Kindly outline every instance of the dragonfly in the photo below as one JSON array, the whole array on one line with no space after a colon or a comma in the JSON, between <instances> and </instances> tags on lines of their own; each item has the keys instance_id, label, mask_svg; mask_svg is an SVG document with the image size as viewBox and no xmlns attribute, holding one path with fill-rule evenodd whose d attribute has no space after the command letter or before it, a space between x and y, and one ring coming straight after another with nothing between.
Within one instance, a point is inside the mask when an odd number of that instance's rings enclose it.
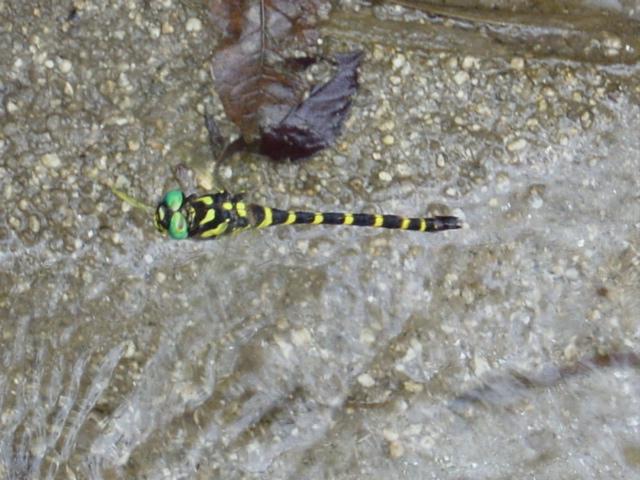
<instances>
[{"instance_id":1,"label":"dragonfly","mask_svg":"<svg viewBox=\"0 0 640 480\"><path fill-rule=\"evenodd\" d=\"M225 190L210 193L186 195L182 190L175 189L167 192L155 209L154 220L156 228L162 233L175 240L191 239L206 240L251 229L261 229L267 227L285 225L331 225L381 228L433 233L462 228L462 221L456 216L413 217L385 214L333 212L316 212L279 209L245 202L243 194L234 194Z\"/></svg>"}]
</instances>

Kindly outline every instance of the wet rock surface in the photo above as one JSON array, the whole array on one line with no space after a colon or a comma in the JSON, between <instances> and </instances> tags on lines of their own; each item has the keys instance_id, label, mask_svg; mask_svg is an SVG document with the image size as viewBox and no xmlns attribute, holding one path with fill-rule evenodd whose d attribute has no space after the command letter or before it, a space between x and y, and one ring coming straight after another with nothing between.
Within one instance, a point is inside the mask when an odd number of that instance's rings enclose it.
<instances>
[{"instance_id":1,"label":"wet rock surface","mask_svg":"<svg viewBox=\"0 0 640 480\"><path fill-rule=\"evenodd\" d=\"M638 345L640 210L638 191L640 164L640 86L634 33L640 4L590 6L591 22L584 24L585 4L529 11L523 3L514 14L466 8L446 13L345 1L335 5L322 29L324 47L330 52L364 49L366 55L352 112L337 145L306 162L274 164L252 155L236 156L215 175L202 114L212 112L227 137L237 132L225 118L209 77L209 58L217 37L200 2L172 0L157 2L115 0L111 2L80 1L56 6L34 2L0 3L0 361L0 478L474 478L523 477L633 478L640 468ZM269 206L408 214L454 214L466 219L467 229L430 236L404 232L310 227L272 229L209 242L171 242L154 231L152 218L120 201L109 189L113 185L152 205L175 181L171 171L179 162L190 166L201 189L219 183ZM565 43L557 17L571 34Z\"/></svg>"}]
</instances>

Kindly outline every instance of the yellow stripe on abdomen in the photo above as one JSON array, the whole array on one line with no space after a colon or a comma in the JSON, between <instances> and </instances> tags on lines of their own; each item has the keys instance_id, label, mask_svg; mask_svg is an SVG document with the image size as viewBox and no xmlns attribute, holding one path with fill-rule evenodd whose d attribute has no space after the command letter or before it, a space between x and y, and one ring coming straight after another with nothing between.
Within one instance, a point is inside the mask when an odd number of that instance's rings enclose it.
<instances>
[{"instance_id":1,"label":"yellow stripe on abdomen","mask_svg":"<svg viewBox=\"0 0 640 480\"><path fill-rule=\"evenodd\" d=\"M353 214L348 213L344 215L344 219L343 224L346 225L352 225L354 221L354 219Z\"/></svg>"},{"instance_id":2,"label":"yellow stripe on abdomen","mask_svg":"<svg viewBox=\"0 0 640 480\"><path fill-rule=\"evenodd\" d=\"M411 221L409 218L403 218L401 222L400 228L404 230L406 230L409 228Z\"/></svg>"},{"instance_id":3,"label":"yellow stripe on abdomen","mask_svg":"<svg viewBox=\"0 0 640 480\"><path fill-rule=\"evenodd\" d=\"M384 224L383 223L384 220L382 215L374 215L374 220L373 227L380 227Z\"/></svg>"},{"instance_id":4,"label":"yellow stripe on abdomen","mask_svg":"<svg viewBox=\"0 0 640 480\"><path fill-rule=\"evenodd\" d=\"M322 213L316 213L312 222L312 224L319 224L323 223L324 217Z\"/></svg>"},{"instance_id":5,"label":"yellow stripe on abdomen","mask_svg":"<svg viewBox=\"0 0 640 480\"><path fill-rule=\"evenodd\" d=\"M262 222L256 227L258 228L262 228L270 226L273 222L273 216L272 209L268 207L262 207L264 212L264 218Z\"/></svg>"},{"instance_id":6,"label":"yellow stripe on abdomen","mask_svg":"<svg viewBox=\"0 0 640 480\"><path fill-rule=\"evenodd\" d=\"M288 215L286 221L283 223L286 225L290 225L295 223L297 218L297 216L295 212L291 211L287 213L289 214Z\"/></svg>"}]
</instances>

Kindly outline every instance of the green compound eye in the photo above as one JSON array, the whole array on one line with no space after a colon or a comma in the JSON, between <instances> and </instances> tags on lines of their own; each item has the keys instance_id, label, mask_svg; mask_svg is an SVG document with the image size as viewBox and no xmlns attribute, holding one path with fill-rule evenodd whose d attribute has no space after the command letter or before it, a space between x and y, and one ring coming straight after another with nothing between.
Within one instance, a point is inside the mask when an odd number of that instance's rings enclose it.
<instances>
[{"instance_id":1,"label":"green compound eye","mask_svg":"<svg viewBox=\"0 0 640 480\"><path fill-rule=\"evenodd\" d=\"M171 217L169 228L169 234L172 239L180 240L188 237L188 227L187 222L183 214L179 212L174 212Z\"/></svg>"},{"instance_id":2,"label":"green compound eye","mask_svg":"<svg viewBox=\"0 0 640 480\"><path fill-rule=\"evenodd\" d=\"M166 193L165 197L163 202L170 210L174 212L178 211L181 207L183 203L184 199L184 195L182 191L178 190L173 190Z\"/></svg>"}]
</instances>

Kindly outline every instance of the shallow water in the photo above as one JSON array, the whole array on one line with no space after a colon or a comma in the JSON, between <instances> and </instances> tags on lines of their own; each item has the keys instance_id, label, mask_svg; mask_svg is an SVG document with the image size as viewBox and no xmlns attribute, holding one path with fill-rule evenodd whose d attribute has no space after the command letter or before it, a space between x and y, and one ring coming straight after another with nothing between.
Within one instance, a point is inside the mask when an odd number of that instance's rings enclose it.
<instances>
[{"instance_id":1,"label":"shallow water","mask_svg":"<svg viewBox=\"0 0 640 480\"><path fill-rule=\"evenodd\" d=\"M633 478L640 469L638 342L640 215L638 191L640 159L637 2L564 2L539 2L535 9L520 1L515 11L475 9L483 2L462 2L459 10L406 1L422 10L345 0L336 6L322 28L327 52L364 48L366 55L352 115L337 146L302 164L275 164L253 157L235 158L220 170L226 186L272 206L373 211L415 215L451 212L464 218L469 228L431 236L402 232L310 227L272 229L205 243L171 242L155 233L150 219L114 198L107 186L113 184L152 204L174 182L171 168L184 161L204 188L214 181L202 112L213 111L227 136L235 131L225 120L207 70L216 35L209 28L206 11L198 2L82 2L72 17L69 7L13 2L0 4L0 194L5 206L0 212L0 478Z\"/></svg>"}]
</instances>

